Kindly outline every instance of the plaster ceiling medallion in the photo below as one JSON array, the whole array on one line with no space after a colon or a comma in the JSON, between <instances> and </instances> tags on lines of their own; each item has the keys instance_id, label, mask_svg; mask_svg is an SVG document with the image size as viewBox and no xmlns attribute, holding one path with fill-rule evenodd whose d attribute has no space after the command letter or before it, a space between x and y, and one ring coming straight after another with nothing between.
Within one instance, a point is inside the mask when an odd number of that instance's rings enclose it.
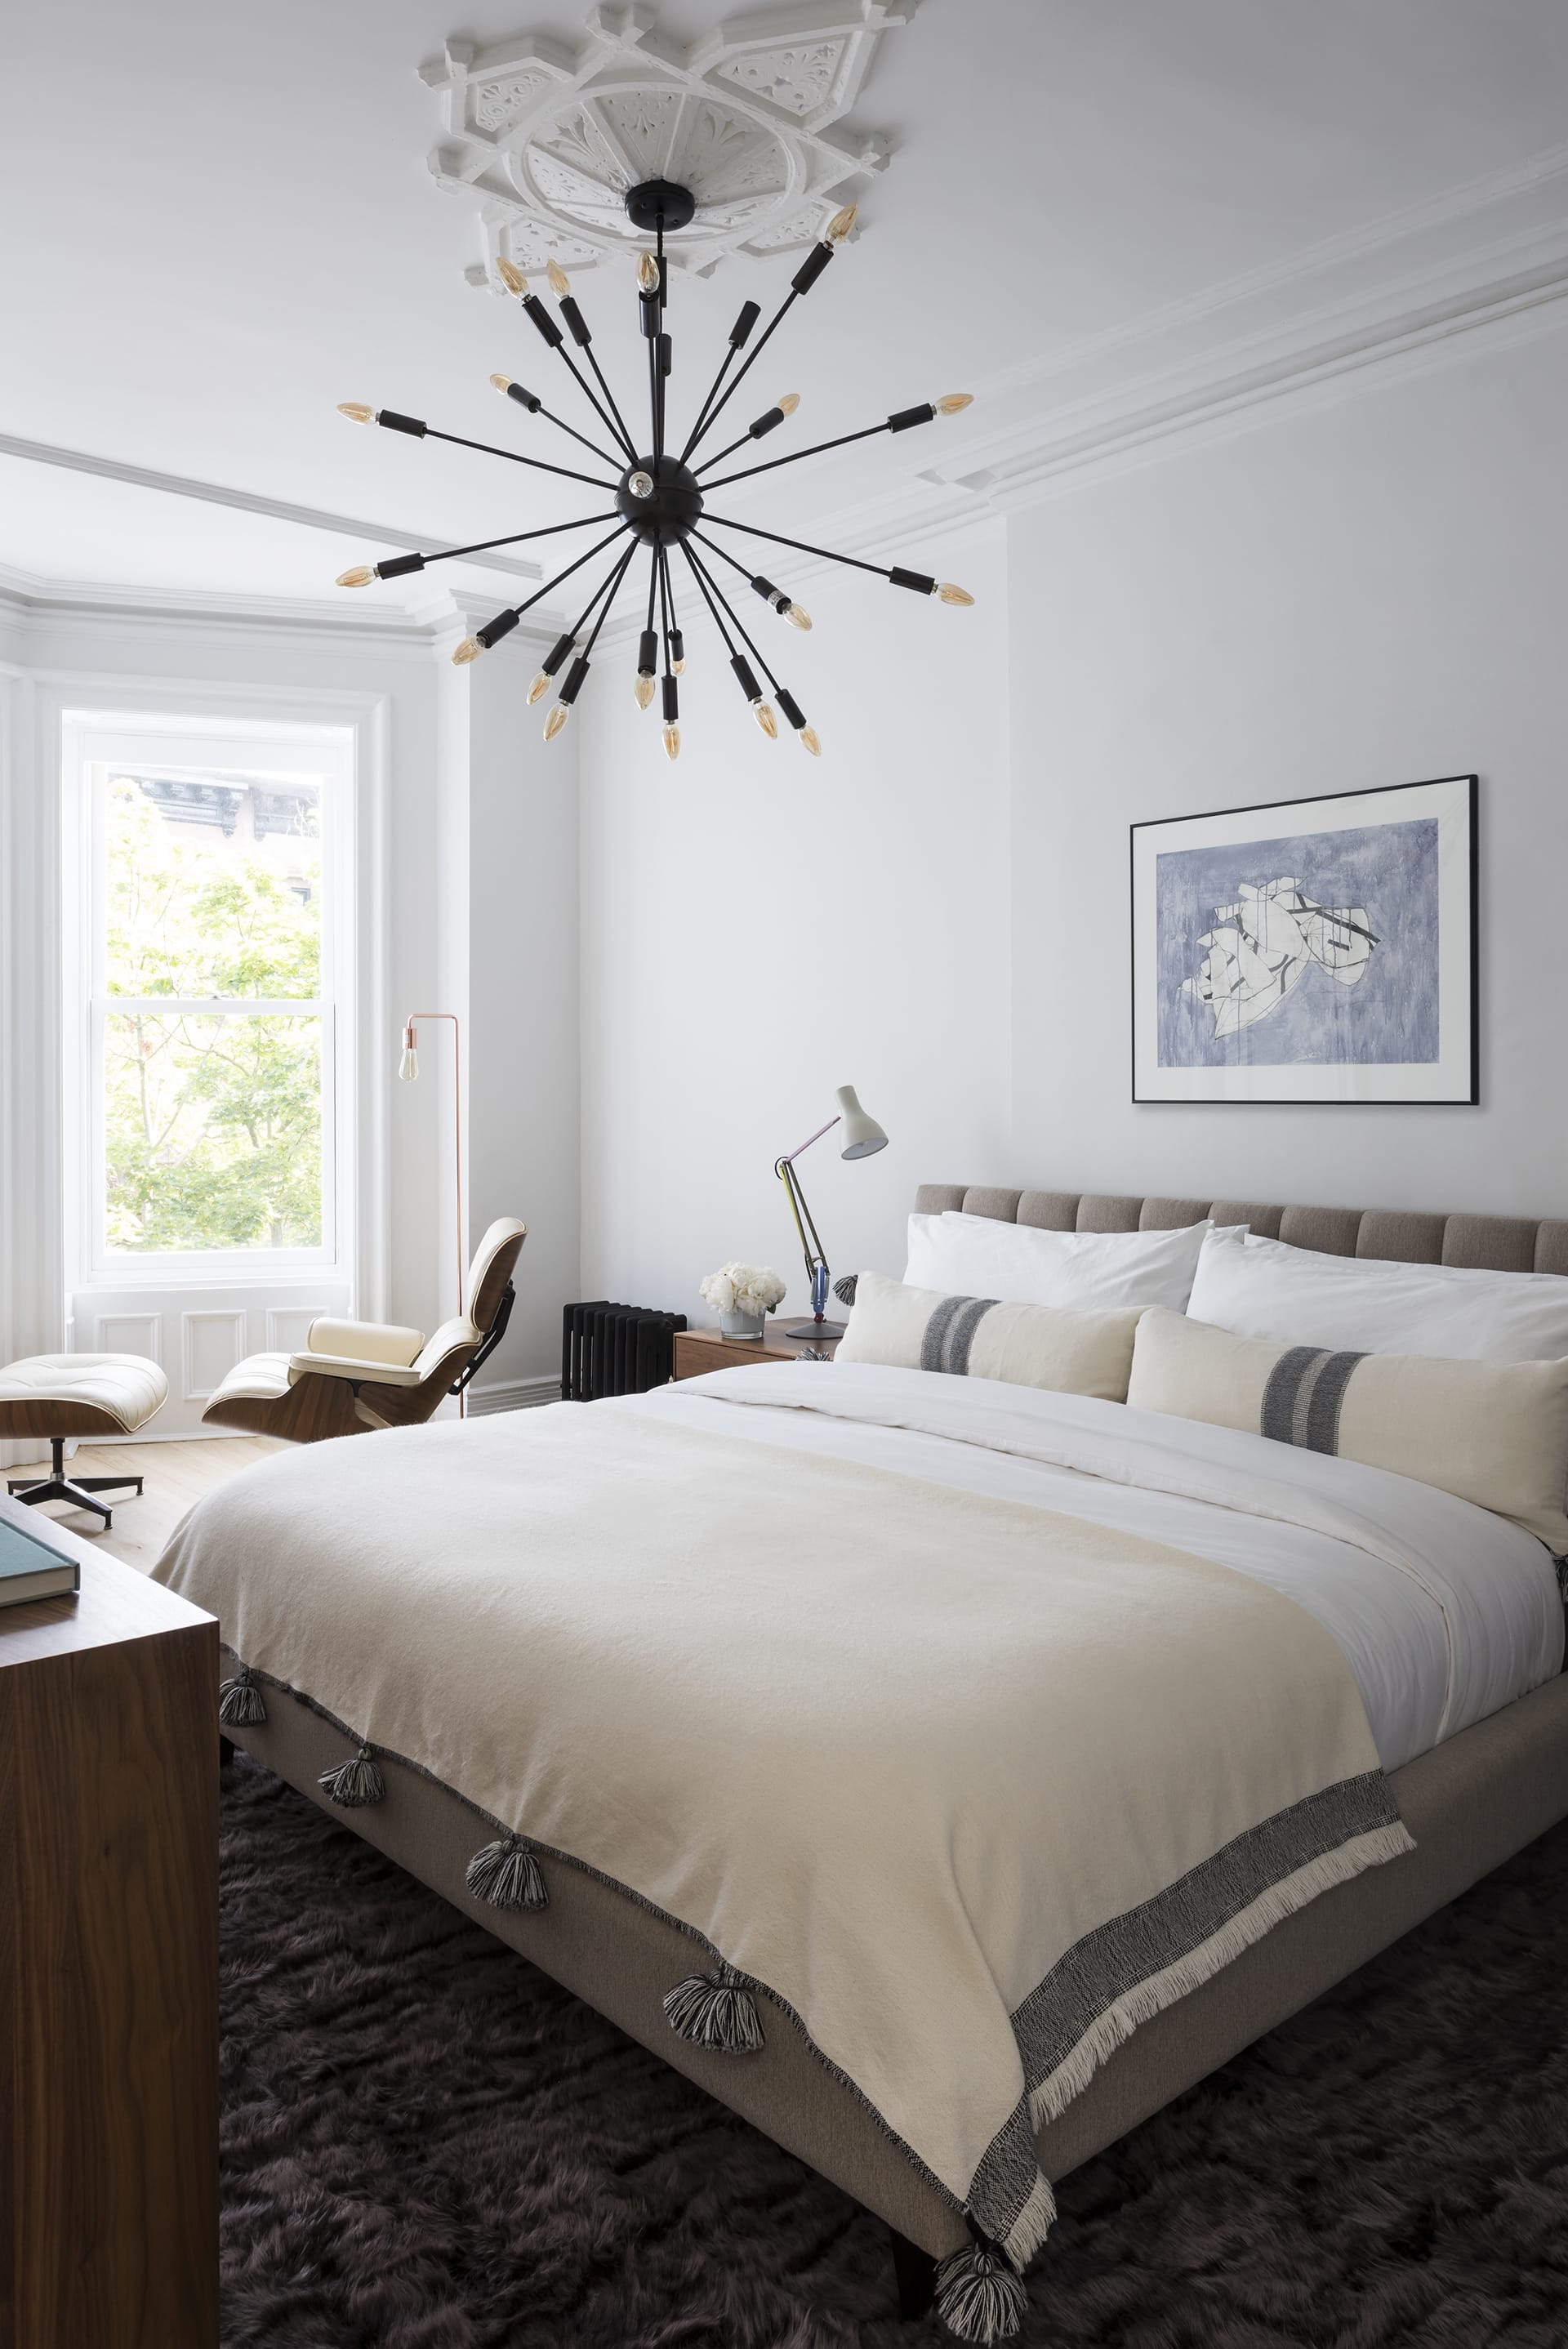
<instances>
[{"instance_id":1,"label":"plaster ceiling medallion","mask_svg":"<svg viewBox=\"0 0 1568 2349\"><path fill-rule=\"evenodd\" d=\"M669 264L706 276L729 253L763 256L806 249L817 241L829 198L850 178L885 169L888 150L877 138L834 129L853 104L882 35L911 19L918 0L827 0L827 5L769 12L720 26L686 47L659 36L650 8L595 6L586 17L587 40L575 51L532 34L484 49L454 39L419 75L442 98L447 138L429 158L438 185L479 202L486 258L465 272L470 284L505 293L496 266L503 259L527 274L557 264L584 270L636 243L625 200L632 188L660 180L683 186L696 201L690 222L666 234Z\"/></svg>"},{"instance_id":2,"label":"plaster ceiling medallion","mask_svg":"<svg viewBox=\"0 0 1568 2349\"><path fill-rule=\"evenodd\" d=\"M570 467L524 450L452 435L413 417L359 400L339 403L346 418L418 440L434 439L593 487L596 510L570 521L507 530L462 548L414 552L344 572L337 584L353 589L424 571L431 563L611 525L529 597L498 613L461 643L452 659L465 666L511 634L526 613L592 563L600 568L582 609L545 657L527 695L531 705L556 691L542 729L547 742L560 735L586 681L597 639L628 574L646 599L633 692L644 711L661 695L662 742L671 761L680 752L679 684L687 664L684 619L705 610L762 734L777 741L779 714L811 755L820 754L819 734L740 616L733 574L794 630L810 631L812 621L790 591L750 566L749 539L824 558L951 606L974 605L964 588L903 566L889 567L826 549L714 509L716 492L831 450L932 424L969 409L971 395L951 392L779 456L724 470L752 445L789 422L801 403L787 392L748 424L705 456L700 450L791 308L817 285L854 228L855 206L841 207L803 259L774 316L753 341L763 311L754 299L743 303L711 383L683 437L669 410L674 342L665 319L669 295L668 240L688 227L698 210L694 191L660 177L632 186L624 199L629 228L645 239L634 270L638 316L646 359L646 422L634 436L593 349L593 335L564 271L552 257L544 271L554 311L515 264L502 256L497 272L552 357L563 366L595 419L589 432L553 412L537 392L500 372L490 378L515 417L541 418L573 439ZM585 472L578 450L586 450L602 470Z\"/></svg>"}]
</instances>

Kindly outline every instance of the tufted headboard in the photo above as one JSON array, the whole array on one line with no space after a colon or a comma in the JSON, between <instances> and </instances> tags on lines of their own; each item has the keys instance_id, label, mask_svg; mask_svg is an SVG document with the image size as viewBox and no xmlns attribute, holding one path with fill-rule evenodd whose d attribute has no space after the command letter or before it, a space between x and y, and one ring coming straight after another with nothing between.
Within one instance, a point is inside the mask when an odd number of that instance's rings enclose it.
<instances>
[{"instance_id":1,"label":"tufted headboard","mask_svg":"<svg viewBox=\"0 0 1568 2349\"><path fill-rule=\"evenodd\" d=\"M1568 1275L1568 1221L1404 1211L1281 1206L1243 1201L1114 1195L956 1185L923 1185L916 1194L915 1213L936 1214L953 1210L1047 1229L1104 1233L1181 1227L1211 1216L1219 1225L1248 1224L1255 1233L1319 1253L1496 1270Z\"/></svg>"}]
</instances>

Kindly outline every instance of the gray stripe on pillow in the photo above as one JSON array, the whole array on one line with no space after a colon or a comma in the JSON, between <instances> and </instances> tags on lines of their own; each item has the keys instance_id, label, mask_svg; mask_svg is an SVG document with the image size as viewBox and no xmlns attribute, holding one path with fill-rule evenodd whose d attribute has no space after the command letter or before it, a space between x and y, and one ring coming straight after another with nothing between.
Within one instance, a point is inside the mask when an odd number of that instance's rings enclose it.
<instances>
[{"instance_id":1,"label":"gray stripe on pillow","mask_svg":"<svg viewBox=\"0 0 1568 2349\"><path fill-rule=\"evenodd\" d=\"M1350 1378L1366 1353L1299 1347L1287 1350L1274 1365L1265 1386L1260 1412L1260 1433L1269 1439L1332 1454L1336 1452L1338 1423L1344 1395Z\"/></svg>"},{"instance_id":2,"label":"gray stripe on pillow","mask_svg":"<svg viewBox=\"0 0 1568 2349\"><path fill-rule=\"evenodd\" d=\"M923 1371L967 1375L972 1340L981 1319L999 1300L953 1296L943 1298L933 1311L923 1336L921 1366Z\"/></svg>"}]
</instances>

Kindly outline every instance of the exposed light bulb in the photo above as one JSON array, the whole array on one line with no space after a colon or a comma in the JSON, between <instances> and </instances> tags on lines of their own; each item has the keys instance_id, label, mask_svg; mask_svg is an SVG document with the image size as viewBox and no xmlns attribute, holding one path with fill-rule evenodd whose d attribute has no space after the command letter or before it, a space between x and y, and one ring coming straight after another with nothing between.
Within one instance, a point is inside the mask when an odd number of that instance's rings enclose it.
<instances>
[{"instance_id":1,"label":"exposed light bulb","mask_svg":"<svg viewBox=\"0 0 1568 2349\"><path fill-rule=\"evenodd\" d=\"M854 226L859 206L851 204L841 209L830 222L824 233L824 242L836 245L850 234Z\"/></svg>"},{"instance_id":2,"label":"exposed light bulb","mask_svg":"<svg viewBox=\"0 0 1568 2349\"><path fill-rule=\"evenodd\" d=\"M335 584L342 587L350 588L360 587L370 583L377 574L371 566L357 565L338 575Z\"/></svg>"},{"instance_id":3,"label":"exposed light bulb","mask_svg":"<svg viewBox=\"0 0 1568 2349\"><path fill-rule=\"evenodd\" d=\"M800 632L810 632L813 626L810 616L799 603L791 601L783 607L782 616Z\"/></svg>"},{"instance_id":4,"label":"exposed light bulb","mask_svg":"<svg viewBox=\"0 0 1568 2349\"><path fill-rule=\"evenodd\" d=\"M499 393L505 394L510 387L511 378L502 373L492 373L490 378L490 384Z\"/></svg>"},{"instance_id":5,"label":"exposed light bulb","mask_svg":"<svg viewBox=\"0 0 1568 2349\"><path fill-rule=\"evenodd\" d=\"M678 724L671 722L663 727L663 743L666 755L672 761L678 758L680 748L680 732Z\"/></svg>"},{"instance_id":6,"label":"exposed light bulb","mask_svg":"<svg viewBox=\"0 0 1568 2349\"><path fill-rule=\"evenodd\" d=\"M555 260L552 259L547 265L547 279L552 292L560 298L570 295L570 279Z\"/></svg>"},{"instance_id":7,"label":"exposed light bulb","mask_svg":"<svg viewBox=\"0 0 1568 2349\"><path fill-rule=\"evenodd\" d=\"M973 606L976 599L965 589L952 583L942 583L936 590L939 600L950 605Z\"/></svg>"},{"instance_id":8,"label":"exposed light bulb","mask_svg":"<svg viewBox=\"0 0 1568 2349\"><path fill-rule=\"evenodd\" d=\"M543 730L543 738L546 743L555 739L567 725L571 712L569 705L557 702L547 714Z\"/></svg>"},{"instance_id":9,"label":"exposed light bulb","mask_svg":"<svg viewBox=\"0 0 1568 2349\"><path fill-rule=\"evenodd\" d=\"M376 409L366 402L338 402L338 412L350 420L362 424L368 424L375 420Z\"/></svg>"},{"instance_id":10,"label":"exposed light bulb","mask_svg":"<svg viewBox=\"0 0 1568 2349\"><path fill-rule=\"evenodd\" d=\"M973 403L974 395L966 393L953 393L940 397L934 404L939 415L949 416L960 412Z\"/></svg>"},{"instance_id":11,"label":"exposed light bulb","mask_svg":"<svg viewBox=\"0 0 1568 2349\"><path fill-rule=\"evenodd\" d=\"M639 254L636 272L639 287L645 293L652 293L658 287L660 281L659 264L654 254L645 251Z\"/></svg>"},{"instance_id":12,"label":"exposed light bulb","mask_svg":"<svg viewBox=\"0 0 1568 2349\"><path fill-rule=\"evenodd\" d=\"M464 638L452 656L453 665L466 665L477 659L485 648L476 636L470 636Z\"/></svg>"},{"instance_id":13,"label":"exposed light bulb","mask_svg":"<svg viewBox=\"0 0 1568 2349\"><path fill-rule=\"evenodd\" d=\"M654 492L655 484L651 476L645 471L638 470L630 475L626 486L631 495L640 500L649 497Z\"/></svg>"},{"instance_id":14,"label":"exposed light bulb","mask_svg":"<svg viewBox=\"0 0 1568 2349\"><path fill-rule=\"evenodd\" d=\"M820 756L821 752L820 741L815 729L809 725L799 730L799 738L804 748L813 756Z\"/></svg>"},{"instance_id":15,"label":"exposed light bulb","mask_svg":"<svg viewBox=\"0 0 1568 2349\"><path fill-rule=\"evenodd\" d=\"M780 398L776 404L784 417L788 418L795 412L799 404L799 394L789 393Z\"/></svg>"},{"instance_id":16,"label":"exposed light bulb","mask_svg":"<svg viewBox=\"0 0 1568 2349\"><path fill-rule=\"evenodd\" d=\"M548 690L552 681L550 675L542 668L534 676L528 689L526 698L529 707L536 704Z\"/></svg>"},{"instance_id":17,"label":"exposed light bulb","mask_svg":"<svg viewBox=\"0 0 1568 2349\"><path fill-rule=\"evenodd\" d=\"M418 1071L417 1049L405 1044L401 1054L398 1071L399 1081L412 1081L417 1080Z\"/></svg>"},{"instance_id":18,"label":"exposed light bulb","mask_svg":"<svg viewBox=\"0 0 1568 2349\"><path fill-rule=\"evenodd\" d=\"M638 707L645 711L651 706L655 696L655 679L654 674L647 672L638 672L634 684L634 695Z\"/></svg>"},{"instance_id":19,"label":"exposed light bulb","mask_svg":"<svg viewBox=\"0 0 1568 2349\"><path fill-rule=\"evenodd\" d=\"M686 673L687 665L685 655L671 661L671 674L680 677Z\"/></svg>"},{"instance_id":20,"label":"exposed light bulb","mask_svg":"<svg viewBox=\"0 0 1568 2349\"><path fill-rule=\"evenodd\" d=\"M520 296L526 295L528 289L528 281L521 272L507 258L501 257L496 263L497 273L507 290L512 294Z\"/></svg>"},{"instance_id":21,"label":"exposed light bulb","mask_svg":"<svg viewBox=\"0 0 1568 2349\"><path fill-rule=\"evenodd\" d=\"M752 704L753 712L761 730L770 740L778 740L778 729L775 714L769 704L764 699L760 699Z\"/></svg>"}]
</instances>

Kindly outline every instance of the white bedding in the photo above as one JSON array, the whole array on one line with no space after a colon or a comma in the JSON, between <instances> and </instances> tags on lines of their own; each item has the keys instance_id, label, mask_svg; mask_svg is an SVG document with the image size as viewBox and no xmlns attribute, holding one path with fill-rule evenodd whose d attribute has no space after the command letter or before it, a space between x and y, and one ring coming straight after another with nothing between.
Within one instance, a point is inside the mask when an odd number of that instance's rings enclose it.
<instances>
[{"instance_id":1,"label":"white bedding","mask_svg":"<svg viewBox=\"0 0 1568 2349\"><path fill-rule=\"evenodd\" d=\"M862 1365L799 1363L729 1370L589 1408L633 1412L700 1431L800 1447L1015 1502L1029 1503L1160 1541L1241 1571L1297 1602L1332 1636L1357 1682L1383 1767L1391 1771L1553 1676L1563 1661L1563 1612L1553 1564L1542 1543L1470 1504L1381 1470L1253 1436L1093 1400L922 1371ZM1274 1515L1268 1488L1284 1483L1307 1503L1313 1528ZM1087 1439L1098 1473L1068 1466L1052 1453L1085 1458Z\"/></svg>"}]
</instances>

